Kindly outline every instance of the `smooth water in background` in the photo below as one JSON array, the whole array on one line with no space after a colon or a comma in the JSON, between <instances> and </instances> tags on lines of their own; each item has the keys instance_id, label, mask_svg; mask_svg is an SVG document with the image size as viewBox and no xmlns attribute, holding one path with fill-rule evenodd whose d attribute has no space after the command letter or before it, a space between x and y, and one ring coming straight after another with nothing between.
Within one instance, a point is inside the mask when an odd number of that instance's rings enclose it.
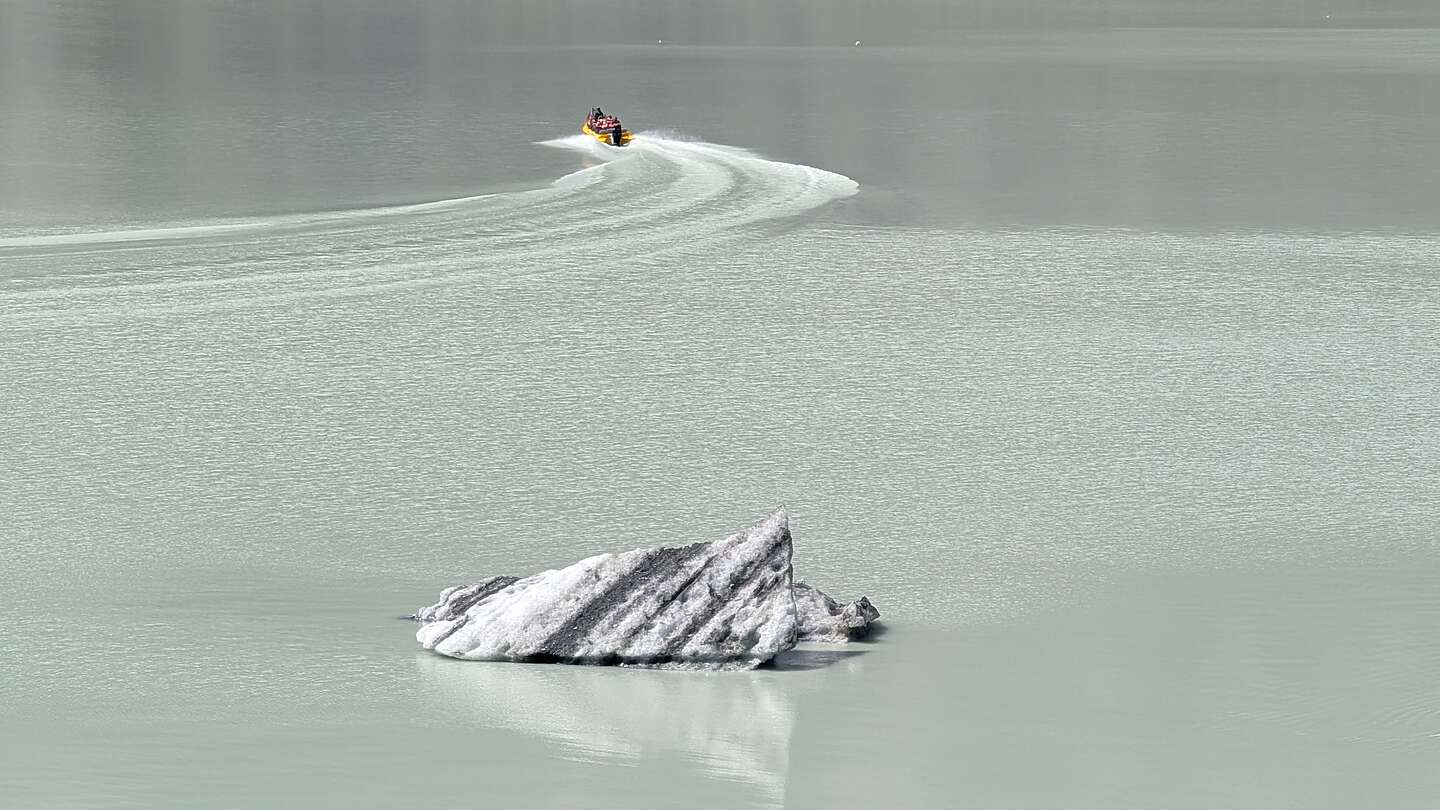
<instances>
[{"instance_id":1,"label":"smooth water in background","mask_svg":"<svg viewBox=\"0 0 1440 810\"><path fill-rule=\"evenodd\" d=\"M544 807L1433 807L1440 790L1440 552L1440 32L1426 4L1212 4L1208 17L1176 1L1109 7L783 4L677 9L669 4L123 3L0 1L0 806L13 807L417 806L436 802ZM792 511L797 575L845 598L869 594L889 627L875 643L803 650L755 673L704 674L456 662L420 652L404 616L459 581L562 565L599 551L716 539L782 502ZM594 104L621 115L640 137L621 154L573 134Z\"/></svg>"}]
</instances>

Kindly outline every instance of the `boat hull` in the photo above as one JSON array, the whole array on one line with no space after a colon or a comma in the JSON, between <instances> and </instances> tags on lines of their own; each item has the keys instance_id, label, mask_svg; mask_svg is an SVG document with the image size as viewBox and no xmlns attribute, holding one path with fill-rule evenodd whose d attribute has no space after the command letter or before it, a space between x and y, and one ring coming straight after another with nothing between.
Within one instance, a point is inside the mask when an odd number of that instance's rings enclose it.
<instances>
[{"instance_id":1,"label":"boat hull","mask_svg":"<svg viewBox=\"0 0 1440 810\"><path fill-rule=\"evenodd\" d=\"M611 134L608 132L597 131L593 129L587 123L582 125L582 133L591 136L601 143L614 146L624 146L630 143L633 138L632 132L622 129L619 143L613 143Z\"/></svg>"}]
</instances>

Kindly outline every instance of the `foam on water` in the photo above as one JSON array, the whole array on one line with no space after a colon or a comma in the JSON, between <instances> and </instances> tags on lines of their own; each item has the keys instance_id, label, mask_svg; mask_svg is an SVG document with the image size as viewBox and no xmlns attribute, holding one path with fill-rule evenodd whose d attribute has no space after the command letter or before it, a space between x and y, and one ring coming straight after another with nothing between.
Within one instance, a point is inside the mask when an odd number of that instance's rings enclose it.
<instances>
[{"instance_id":1,"label":"foam on water","mask_svg":"<svg viewBox=\"0 0 1440 810\"><path fill-rule=\"evenodd\" d=\"M379 293L397 287L471 282L478 277L559 273L662 256L666 251L719 245L742 235L746 226L801 214L858 191L854 180L821 169L766 159L743 149L646 132L625 149L611 148L581 134L547 141L542 145L578 152L589 165L538 189L398 206L82 233L23 235L0 239L0 257L7 268L0 280L0 320L13 329L86 319L281 304L307 298Z\"/></svg>"}]
</instances>

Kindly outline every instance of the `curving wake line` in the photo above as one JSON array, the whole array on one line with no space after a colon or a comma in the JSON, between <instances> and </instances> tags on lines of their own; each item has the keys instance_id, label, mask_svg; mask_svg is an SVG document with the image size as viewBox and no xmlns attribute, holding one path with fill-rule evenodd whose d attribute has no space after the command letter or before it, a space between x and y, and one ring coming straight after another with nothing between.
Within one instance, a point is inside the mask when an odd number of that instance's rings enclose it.
<instances>
[{"instance_id":1,"label":"curving wake line","mask_svg":"<svg viewBox=\"0 0 1440 810\"><path fill-rule=\"evenodd\" d=\"M739 148L640 133L628 148L615 149L580 134L543 143L580 153L590 165L539 189L409 205L141 229L0 237L0 328L100 317L273 305L310 298L377 293L396 288L456 283L482 278L584 270L662 256L671 251L707 250L744 234L746 226L796 215L857 192L858 184L841 175L811 167L769 160Z\"/></svg>"}]
</instances>

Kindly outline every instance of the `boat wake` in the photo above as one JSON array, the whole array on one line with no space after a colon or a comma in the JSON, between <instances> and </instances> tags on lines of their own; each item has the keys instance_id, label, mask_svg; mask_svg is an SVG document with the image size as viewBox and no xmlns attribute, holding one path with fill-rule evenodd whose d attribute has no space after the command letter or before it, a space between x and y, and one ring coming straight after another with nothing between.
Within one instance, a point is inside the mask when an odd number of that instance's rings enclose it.
<instances>
[{"instance_id":1,"label":"boat wake","mask_svg":"<svg viewBox=\"0 0 1440 810\"><path fill-rule=\"evenodd\" d=\"M0 238L0 324L11 327L156 313L280 305L312 298L375 294L402 287L470 283L489 277L592 271L607 264L664 261L673 252L713 251L754 231L750 226L799 215L858 191L854 180L821 169L766 159L743 149L647 132L620 150L580 134L544 142L546 146L574 151L587 165L542 188L410 205L83 233L9 235Z\"/></svg>"}]
</instances>

